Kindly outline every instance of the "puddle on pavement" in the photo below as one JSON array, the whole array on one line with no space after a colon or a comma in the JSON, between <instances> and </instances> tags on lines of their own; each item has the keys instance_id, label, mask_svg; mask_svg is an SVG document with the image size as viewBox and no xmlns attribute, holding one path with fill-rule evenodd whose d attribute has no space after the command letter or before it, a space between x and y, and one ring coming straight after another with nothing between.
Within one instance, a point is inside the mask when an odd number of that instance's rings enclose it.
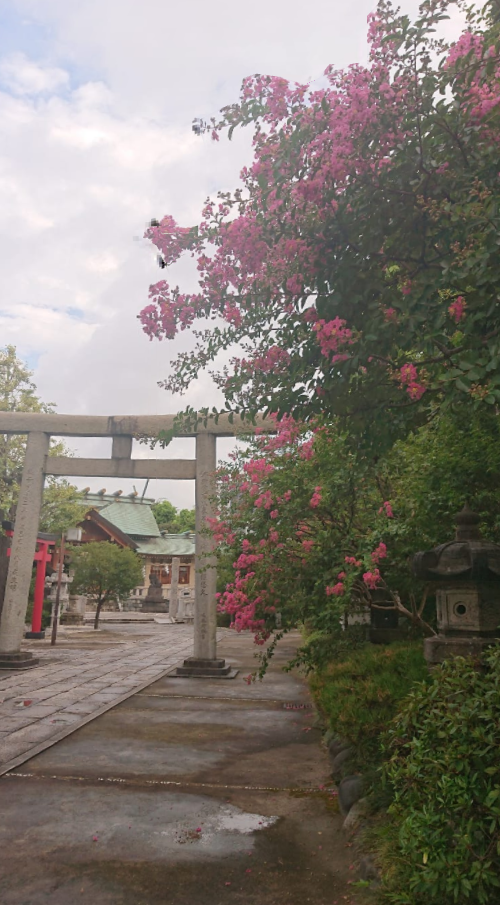
<instances>
[{"instance_id":1,"label":"puddle on pavement","mask_svg":"<svg viewBox=\"0 0 500 905\"><path fill-rule=\"evenodd\" d=\"M243 837L268 828L274 825L279 820L277 816L266 816L242 811L231 806L227 806L214 813L204 816L196 828L186 828L185 821L161 831L159 835L167 837L168 841L182 845L193 843L206 849L217 849L221 843L227 844L230 839L236 846L243 845L248 846L249 842L242 839L238 845L238 836Z\"/></svg>"},{"instance_id":2,"label":"puddle on pavement","mask_svg":"<svg viewBox=\"0 0 500 905\"><path fill-rule=\"evenodd\" d=\"M268 830L277 824L280 818L245 811L229 803L206 796L172 791L155 791L88 785L59 784L47 776L35 789L24 777L11 777L2 783L2 814L5 823L0 829L0 847L21 838L35 859L48 854L64 863L90 855L93 862L118 859L122 862L173 862L205 861L250 854L257 842L259 830Z\"/></svg>"}]
</instances>

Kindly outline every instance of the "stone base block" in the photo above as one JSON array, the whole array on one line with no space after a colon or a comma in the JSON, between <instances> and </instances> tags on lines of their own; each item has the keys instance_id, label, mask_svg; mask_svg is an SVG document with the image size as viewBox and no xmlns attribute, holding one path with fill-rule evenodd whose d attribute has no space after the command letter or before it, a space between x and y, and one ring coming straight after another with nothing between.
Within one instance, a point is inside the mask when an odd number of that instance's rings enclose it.
<instances>
[{"instance_id":1,"label":"stone base block","mask_svg":"<svg viewBox=\"0 0 500 905\"><path fill-rule=\"evenodd\" d=\"M33 656L30 652L22 651L17 651L19 652L0 653L0 670L26 669L35 667L39 664L39 660Z\"/></svg>"},{"instance_id":2,"label":"stone base block","mask_svg":"<svg viewBox=\"0 0 500 905\"><path fill-rule=\"evenodd\" d=\"M63 625L67 625L71 626L76 625L84 625L84 617L82 614L66 612L61 615L60 624Z\"/></svg>"},{"instance_id":3,"label":"stone base block","mask_svg":"<svg viewBox=\"0 0 500 905\"><path fill-rule=\"evenodd\" d=\"M226 664L224 659L203 659L191 657L185 660L182 667L178 667L172 675L176 677L195 678L217 678L230 679L235 678L239 671Z\"/></svg>"},{"instance_id":4,"label":"stone base block","mask_svg":"<svg viewBox=\"0 0 500 905\"><path fill-rule=\"evenodd\" d=\"M164 602L164 603L156 601L150 603L145 601L142 603L140 611L144 613L169 613L169 607L168 602Z\"/></svg>"},{"instance_id":5,"label":"stone base block","mask_svg":"<svg viewBox=\"0 0 500 905\"><path fill-rule=\"evenodd\" d=\"M441 663L445 660L457 656L479 658L488 647L496 643L498 639L477 636L465 637L449 637L439 635L424 639L424 655L429 667Z\"/></svg>"},{"instance_id":6,"label":"stone base block","mask_svg":"<svg viewBox=\"0 0 500 905\"><path fill-rule=\"evenodd\" d=\"M26 631L24 635L25 639L36 640L44 640L46 635L45 630L43 630L39 632L30 631Z\"/></svg>"}]
</instances>

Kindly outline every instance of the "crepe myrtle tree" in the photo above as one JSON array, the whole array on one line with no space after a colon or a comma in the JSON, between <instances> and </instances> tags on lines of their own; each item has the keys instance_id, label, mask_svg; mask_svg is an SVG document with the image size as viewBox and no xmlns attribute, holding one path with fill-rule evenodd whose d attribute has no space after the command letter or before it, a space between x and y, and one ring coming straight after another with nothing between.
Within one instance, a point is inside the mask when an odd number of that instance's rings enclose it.
<instances>
[{"instance_id":1,"label":"crepe myrtle tree","mask_svg":"<svg viewBox=\"0 0 500 905\"><path fill-rule=\"evenodd\" d=\"M70 557L71 566L74 570L72 588L74 592L85 594L93 598L96 603L94 629L98 628L101 610L104 603L116 601L128 596L134 587L141 584L143 579L143 571L140 558L129 548L121 548L109 542L93 542L81 546L71 548Z\"/></svg>"},{"instance_id":2,"label":"crepe myrtle tree","mask_svg":"<svg viewBox=\"0 0 500 905\"><path fill-rule=\"evenodd\" d=\"M338 423L312 422L302 426L290 418L282 418L274 436L257 436L233 454L232 461L218 468L215 501L216 516L208 521L215 543L220 578L218 610L229 614L235 630L251 630L258 645L270 642L263 651L259 673L262 677L281 634L303 623L318 641L300 650L297 661L313 667L331 648L331 643L342 636L346 617L379 605L372 592L383 589L387 604L402 614L421 632L433 635L433 629L426 621L423 604L418 605L408 588L401 584L398 541L402 526L395 516L383 472L369 458L352 450Z\"/></svg>"},{"instance_id":3,"label":"crepe myrtle tree","mask_svg":"<svg viewBox=\"0 0 500 905\"><path fill-rule=\"evenodd\" d=\"M224 351L236 347L239 354L213 375L224 394L227 409L245 414L261 410L306 420L321 412L347 419L391 436L429 418L439 408L460 404L476 407L500 403L500 270L497 263L500 246L500 28L497 2L473 12L463 0L425 0L414 22L385 0L368 19L369 63L340 70L328 66L322 88L257 74L244 79L240 101L223 109L221 119L195 131L211 131L214 140L242 125L253 129L254 160L241 171L241 186L206 202L198 225L180 227L169 214L152 222L145 235L158 247L162 267L168 267L186 253L194 257L199 273L199 291L187 292L163 279L150 287L150 301L139 316L150 339L173 340L180 330L191 330L196 340L194 351L180 352L163 386L180 393ZM439 37L441 24L458 10L465 12L467 25L459 40L449 43Z\"/></svg>"}]
</instances>

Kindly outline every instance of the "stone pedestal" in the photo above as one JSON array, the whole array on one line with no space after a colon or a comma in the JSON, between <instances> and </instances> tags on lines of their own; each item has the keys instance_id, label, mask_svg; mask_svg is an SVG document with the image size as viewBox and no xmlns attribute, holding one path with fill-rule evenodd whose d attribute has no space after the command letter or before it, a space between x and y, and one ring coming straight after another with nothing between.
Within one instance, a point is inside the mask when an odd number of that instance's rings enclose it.
<instances>
[{"instance_id":1,"label":"stone pedestal","mask_svg":"<svg viewBox=\"0 0 500 905\"><path fill-rule=\"evenodd\" d=\"M44 640L46 636L45 630L42 630L38 632L30 631L26 631L24 637L29 640Z\"/></svg>"},{"instance_id":2,"label":"stone pedestal","mask_svg":"<svg viewBox=\"0 0 500 905\"><path fill-rule=\"evenodd\" d=\"M25 669L35 667L39 665L39 660L33 656L30 652L22 651L15 652L0 652L0 670Z\"/></svg>"},{"instance_id":3,"label":"stone pedestal","mask_svg":"<svg viewBox=\"0 0 500 905\"><path fill-rule=\"evenodd\" d=\"M448 635L439 634L424 640L424 656L429 666L433 666L438 664L451 657L471 657L474 659L480 659L484 651L493 644L497 643L500 638L468 637L451 637Z\"/></svg>"},{"instance_id":4,"label":"stone pedestal","mask_svg":"<svg viewBox=\"0 0 500 905\"><path fill-rule=\"evenodd\" d=\"M67 609L62 613L60 621L62 625L83 625L87 599L85 596L75 595L70 595L67 607Z\"/></svg>"},{"instance_id":5,"label":"stone pedestal","mask_svg":"<svg viewBox=\"0 0 500 905\"><path fill-rule=\"evenodd\" d=\"M142 602L141 611L147 613L152 613L156 612L161 613L168 613L168 603L164 600L161 586L157 585L151 584L148 589L147 595Z\"/></svg>"},{"instance_id":6,"label":"stone pedestal","mask_svg":"<svg viewBox=\"0 0 500 905\"><path fill-rule=\"evenodd\" d=\"M178 677L203 678L214 678L231 679L235 677L239 671L226 664L224 659L211 658L209 659L190 657L184 661L183 666L177 668L175 674Z\"/></svg>"}]
</instances>

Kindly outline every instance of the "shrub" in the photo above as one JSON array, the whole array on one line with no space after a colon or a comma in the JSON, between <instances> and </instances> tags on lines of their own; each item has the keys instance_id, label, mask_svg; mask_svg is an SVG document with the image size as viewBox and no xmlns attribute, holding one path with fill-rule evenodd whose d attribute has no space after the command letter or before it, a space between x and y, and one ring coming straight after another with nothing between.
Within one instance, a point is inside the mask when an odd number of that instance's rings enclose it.
<instances>
[{"instance_id":1,"label":"shrub","mask_svg":"<svg viewBox=\"0 0 500 905\"><path fill-rule=\"evenodd\" d=\"M355 750L354 759L360 768L368 767L370 772L382 759L381 739L389 722L395 717L399 703L409 692L413 685L427 676L421 641L412 643L396 643L390 646L378 646L366 644L332 662L325 668L312 675L311 685L318 707L327 718L330 727L334 733L352 744Z\"/></svg>"},{"instance_id":2,"label":"shrub","mask_svg":"<svg viewBox=\"0 0 500 905\"><path fill-rule=\"evenodd\" d=\"M386 878L385 900L400 905L456 905L463 902L478 905L500 901L500 716L500 647L485 654L483 668L470 660L457 658L445 663L434 672L431 683L420 683L409 696L387 736L386 750L391 756L385 771L396 796L388 812L399 827L393 869Z\"/></svg>"}]
</instances>

